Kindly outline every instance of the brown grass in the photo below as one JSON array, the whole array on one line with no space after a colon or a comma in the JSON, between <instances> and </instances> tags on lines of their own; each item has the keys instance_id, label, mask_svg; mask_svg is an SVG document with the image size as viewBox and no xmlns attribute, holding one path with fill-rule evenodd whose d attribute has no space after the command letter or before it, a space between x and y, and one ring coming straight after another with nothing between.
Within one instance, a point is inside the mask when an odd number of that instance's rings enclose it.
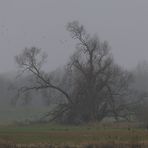
<instances>
[{"instance_id":1,"label":"brown grass","mask_svg":"<svg viewBox=\"0 0 148 148\"><path fill-rule=\"evenodd\" d=\"M148 130L145 129L137 128L134 126L128 124L118 125L117 123L115 127L113 126L116 124L111 125L101 125L101 126L97 124L92 125L91 123L91 125L84 127L63 127L59 126L43 125L37 125L21 127L10 126L6 127L1 127L0 132L0 148L148 148Z\"/></svg>"},{"instance_id":2,"label":"brown grass","mask_svg":"<svg viewBox=\"0 0 148 148\"><path fill-rule=\"evenodd\" d=\"M0 144L0 148L148 148L148 145L144 143L118 143L114 142L106 143L98 143L94 142L90 143L89 142L84 144L77 145L67 144L56 145L46 144L27 144L29 145L25 144L16 144L8 142L3 142L1 143Z\"/></svg>"}]
</instances>

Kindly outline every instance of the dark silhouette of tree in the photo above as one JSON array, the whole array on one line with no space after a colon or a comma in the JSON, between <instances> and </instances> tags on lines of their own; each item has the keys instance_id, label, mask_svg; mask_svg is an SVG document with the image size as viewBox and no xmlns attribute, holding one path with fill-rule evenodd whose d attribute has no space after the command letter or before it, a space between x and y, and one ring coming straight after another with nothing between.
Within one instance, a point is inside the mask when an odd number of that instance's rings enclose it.
<instances>
[{"instance_id":1,"label":"dark silhouette of tree","mask_svg":"<svg viewBox=\"0 0 148 148\"><path fill-rule=\"evenodd\" d=\"M108 116L114 116L117 120L119 117L128 118L129 105L132 103L131 100L130 90L131 74L121 68L121 67L114 63L113 57L110 51L110 48L107 42L101 42L96 35L92 36L86 32L83 26L78 24L75 20L67 25L67 29L71 34L73 39L78 40L75 53L71 56L70 60L66 66L65 73L61 81L61 84L58 84L53 81L53 75L45 73L42 69L42 65L43 65L47 56L41 53L41 50L35 47L30 48L26 48L20 55L16 56L16 61L22 70L22 72L29 71L33 76L34 80L31 86L26 86L20 89L21 91L25 91L45 89L53 89L60 93L64 96L66 100L59 104L53 112L52 116L52 120L55 120L66 123L81 123L93 121L100 121L104 118Z\"/></svg>"}]
</instances>

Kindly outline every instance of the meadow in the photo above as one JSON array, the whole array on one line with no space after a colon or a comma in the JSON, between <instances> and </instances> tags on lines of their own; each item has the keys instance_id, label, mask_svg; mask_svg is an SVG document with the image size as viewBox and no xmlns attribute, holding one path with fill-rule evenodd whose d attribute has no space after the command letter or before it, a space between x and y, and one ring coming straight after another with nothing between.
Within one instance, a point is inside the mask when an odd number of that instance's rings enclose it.
<instances>
[{"instance_id":1,"label":"meadow","mask_svg":"<svg viewBox=\"0 0 148 148\"><path fill-rule=\"evenodd\" d=\"M132 148L148 148L148 130L138 123L130 122L129 123L125 122L119 122L121 123L114 122L92 123L85 125L77 126L59 125L52 123L39 123L27 124L26 119L31 119L42 115L49 109L47 108L10 108L6 110L1 108L0 111L0 148L50 148L63 147L71 148L69 147L92 148ZM20 124L24 122L17 121L25 121L24 124Z\"/></svg>"},{"instance_id":2,"label":"meadow","mask_svg":"<svg viewBox=\"0 0 148 148\"><path fill-rule=\"evenodd\" d=\"M22 125L7 125L0 126L0 144L1 142L0 148L3 147L24 148L35 148L42 147L40 148L53 147L83 147L92 148L94 147L103 148L147 148L148 146L148 133L147 129L142 128L138 127L138 125L134 123L103 123L101 124L97 123L93 123L81 126L71 126L51 124L44 124Z\"/></svg>"}]
</instances>

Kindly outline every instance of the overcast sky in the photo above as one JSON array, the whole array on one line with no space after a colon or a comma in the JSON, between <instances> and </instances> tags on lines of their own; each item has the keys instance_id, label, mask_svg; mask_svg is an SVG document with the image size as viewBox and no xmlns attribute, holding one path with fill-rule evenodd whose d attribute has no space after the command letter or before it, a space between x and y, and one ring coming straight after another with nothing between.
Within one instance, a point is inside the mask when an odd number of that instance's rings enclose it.
<instances>
[{"instance_id":1,"label":"overcast sky","mask_svg":"<svg viewBox=\"0 0 148 148\"><path fill-rule=\"evenodd\" d=\"M48 53L48 64L49 70L51 70L66 63L70 54L75 50L74 45L65 27L68 22L75 20L77 20L85 26L88 31L93 34L96 33L98 34L100 39L109 41L110 46L112 47L112 51L117 62L122 65L126 68L131 68L136 66L137 62L144 60L148 60L148 0L0 0L0 72L14 71L16 67L14 60L14 56L19 53L26 47L36 46L42 49Z\"/></svg>"}]
</instances>

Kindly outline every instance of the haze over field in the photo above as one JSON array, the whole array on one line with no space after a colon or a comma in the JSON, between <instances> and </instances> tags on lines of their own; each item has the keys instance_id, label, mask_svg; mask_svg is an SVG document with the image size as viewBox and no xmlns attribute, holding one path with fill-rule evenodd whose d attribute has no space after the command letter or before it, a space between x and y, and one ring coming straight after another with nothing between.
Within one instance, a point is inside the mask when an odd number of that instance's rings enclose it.
<instances>
[{"instance_id":1,"label":"haze over field","mask_svg":"<svg viewBox=\"0 0 148 148\"><path fill-rule=\"evenodd\" d=\"M131 147L148 148L148 110L148 12L148 0L0 0L0 147L37 147L70 147Z\"/></svg>"},{"instance_id":2,"label":"haze over field","mask_svg":"<svg viewBox=\"0 0 148 148\"><path fill-rule=\"evenodd\" d=\"M53 110L56 108L59 110L54 113L62 113L60 121L69 122L77 124L84 122L88 122L93 119L100 121L109 116L113 116L117 119L119 117L130 117L131 110L135 112L134 108L138 101L146 98L148 87L148 51L147 47L148 37L148 21L147 17L148 11L148 0L82 0L40 0L0 0L0 91L0 123L10 122L19 118L23 119L32 116L40 117L44 113ZM48 57L45 66L41 64L45 57L40 62L39 58L43 53L47 53ZM27 69L29 73L24 74L22 77L17 77L21 72L25 73ZM18 92L25 88L24 92L19 94ZM25 91L26 89L31 90L40 90L38 91ZM75 47L79 45L79 50ZM81 110L83 105L83 111ZM138 113L134 113L138 116Z\"/></svg>"},{"instance_id":3,"label":"haze over field","mask_svg":"<svg viewBox=\"0 0 148 148\"><path fill-rule=\"evenodd\" d=\"M14 1L6 0L1 0L0 5L0 73L16 70L16 66L14 62L14 56L19 52L25 47L36 46L42 49L48 53L48 64L47 69L52 70L66 63L69 56L74 50L74 45L66 31L65 25L70 21L77 20L84 25L89 32L98 34L101 40L107 40L112 48L112 51L117 62L122 65L126 68L131 68L136 66L138 62L143 60L147 60L148 51L147 47L148 37L148 28L147 30L148 22L147 16L148 12L148 0L111 0L107 1L101 0L61 0L63 1L55 0L12 0Z\"/></svg>"}]
</instances>

